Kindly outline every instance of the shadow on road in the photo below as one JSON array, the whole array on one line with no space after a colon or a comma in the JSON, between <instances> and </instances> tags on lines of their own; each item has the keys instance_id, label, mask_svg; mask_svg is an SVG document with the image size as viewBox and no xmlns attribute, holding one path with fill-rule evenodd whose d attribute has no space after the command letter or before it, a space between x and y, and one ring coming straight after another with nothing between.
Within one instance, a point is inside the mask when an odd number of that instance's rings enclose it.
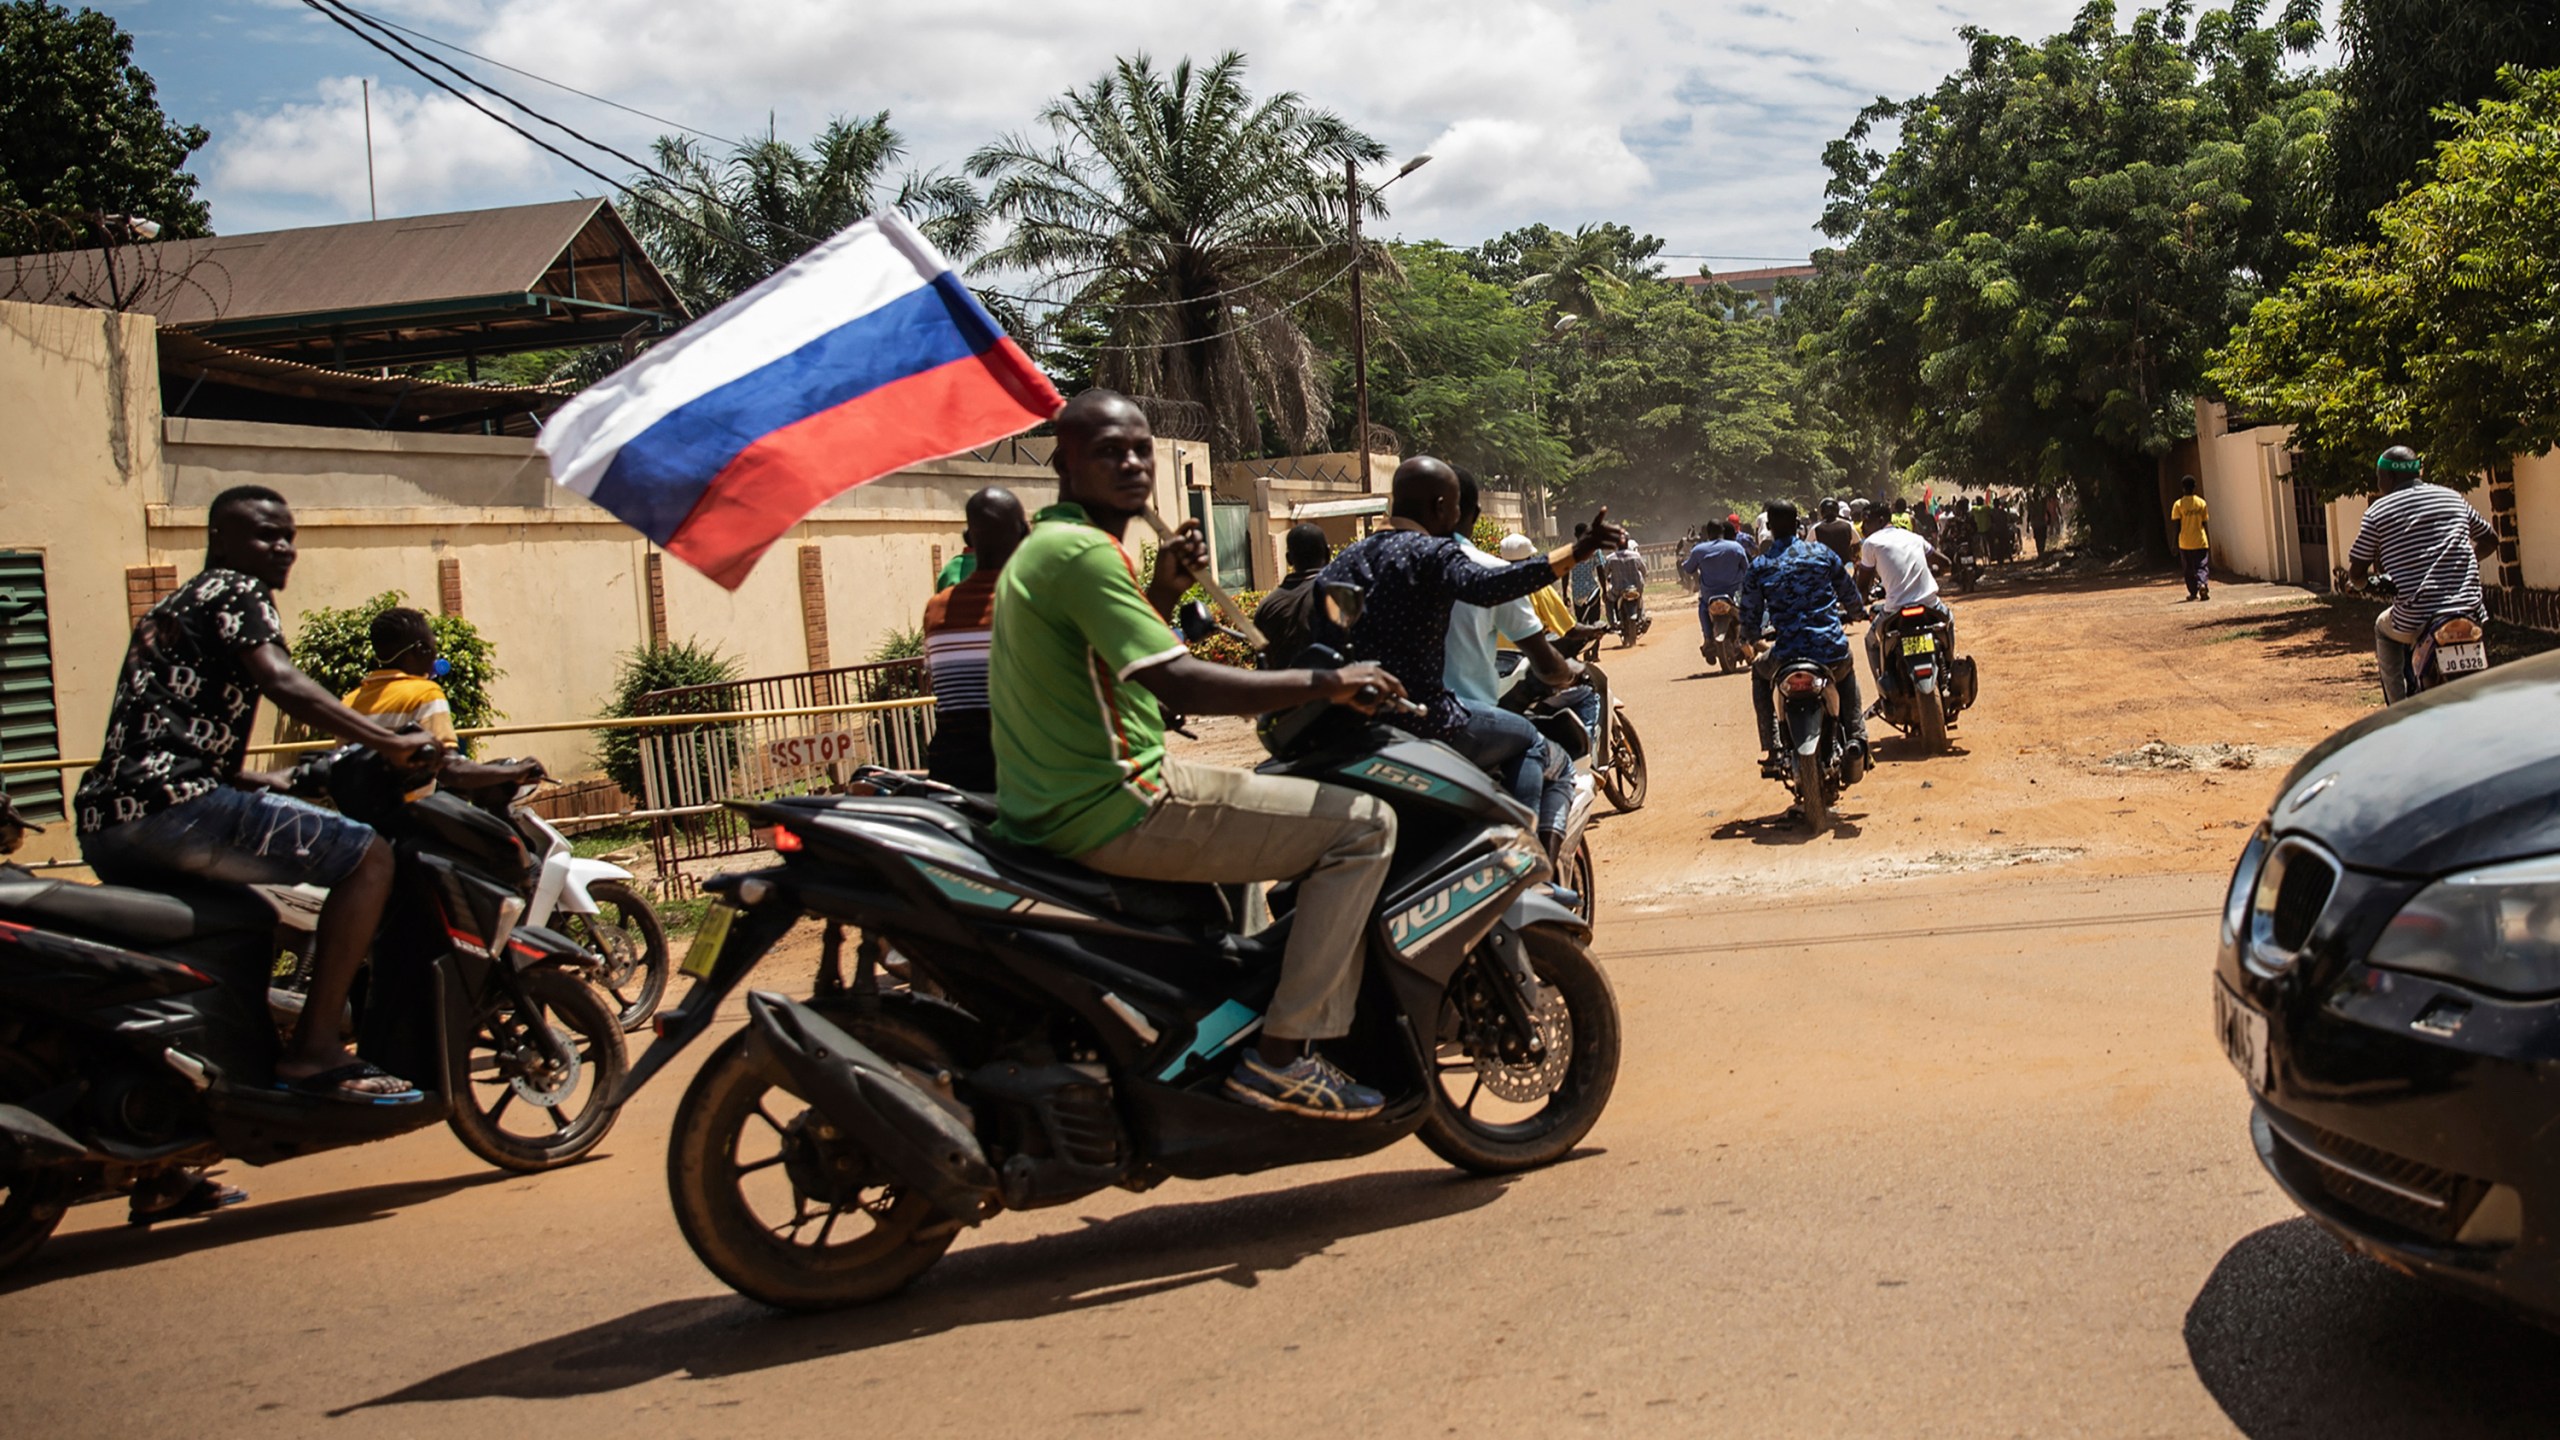
<instances>
[{"instance_id":1,"label":"shadow on road","mask_svg":"<svg viewBox=\"0 0 2560 1440\"><path fill-rule=\"evenodd\" d=\"M2253 1440L2300 1436L2441 1437L2549 1436L2560 1411L2560 1337L2458 1297L2439 1292L2346 1251L2309 1219L2296 1219L2256 1231L2227 1252L2188 1310L2183 1331L2193 1368L2228 1418Z\"/></svg>"},{"instance_id":2,"label":"shadow on road","mask_svg":"<svg viewBox=\"0 0 2560 1440\"><path fill-rule=\"evenodd\" d=\"M3 1295L65 1278L107 1272L228 1245L375 1221L466 1189L518 1178L497 1170L476 1170L455 1176L372 1185L265 1203L256 1200L257 1181L232 1172L223 1174L225 1183L242 1184L253 1193L250 1202L205 1218L165 1222L147 1229L119 1225L58 1236L0 1286ZM122 1213L123 1201L98 1202Z\"/></svg>"},{"instance_id":3,"label":"shadow on road","mask_svg":"<svg viewBox=\"0 0 2560 1440\"><path fill-rule=\"evenodd\" d=\"M1800 846L1826 836L1843 840L1857 839L1863 832L1858 822L1866 812L1849 813L1833 810L1830 826L1819 835L1808 829L1802 816L1790 808L1773 814L1729 820L1717 826L1709 837L1716 840L1746 839L1757 846Z\"/></svg>"},{"instance_id":4,"label":"shadow on road","mask_svg":"<svg viewBox=\"0 0 2560 1440\"><path fill-rule=\"evenodd\" d=\"M1214 1282L1251 1289L1264 1275L1288 1269L1347 1238L1442 1219L1493 1203L1508 1183L1431 1169L1360 1175L1221 1200L1157 1206L1105 1220L1088 1220L1080 1230L958 1249L904 1295L864 1308L814 1317L786 1316L729 1294L660 1303L564 1335L462 1365L391 1393L331 1412L335 1416L380 1406L496 1397L543 1399L610 1392L680 1372L700 1379L739 1374L882 1346L980 1324L1018 1321L1089 1309Z\"/></svg>"}]
</instances>

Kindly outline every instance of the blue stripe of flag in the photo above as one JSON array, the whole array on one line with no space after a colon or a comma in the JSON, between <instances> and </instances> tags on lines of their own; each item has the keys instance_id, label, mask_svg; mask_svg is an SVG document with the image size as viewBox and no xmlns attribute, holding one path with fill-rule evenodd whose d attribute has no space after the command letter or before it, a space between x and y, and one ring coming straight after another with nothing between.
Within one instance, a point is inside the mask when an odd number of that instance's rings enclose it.
<instances>
[{"instance_id":1,"label":"blue stripe of flag","mask_svg":"<svg viewBox=\"0 0 2560 1440\"><path fill-rule=\"evenodd\" d=\"M749 447L767 436L902 379L983 353L1002 339L990 317L953 273L943 270L926 286L855 319L787 355L683 404L621 447L590 498L662 546L670 540L715 478Z\"/></svg>"}]
</instances>

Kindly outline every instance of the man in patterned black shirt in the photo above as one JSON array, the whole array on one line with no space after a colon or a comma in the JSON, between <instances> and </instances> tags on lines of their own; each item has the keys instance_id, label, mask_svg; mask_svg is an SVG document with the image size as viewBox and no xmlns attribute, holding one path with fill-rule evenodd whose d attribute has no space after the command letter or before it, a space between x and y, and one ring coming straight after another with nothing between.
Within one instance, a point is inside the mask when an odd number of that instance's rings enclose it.
<instances>
[{"instance_id":1,"label":"man in patterned black shirt","mask_svg":"<svg viewBox=\"0 0 2560 1440\"><path fill-rule=\"evenodd\" d=\"M1422 738L1442 741L1502 779L1511 794L1538 815L1539 831L1552 852L1562 835L1572 785L1569 767L1556 766L1562 778L1549 778L1544 736L1524 717L1490 706L1470 706L1448 690L1444 680L1451 607L1460 603L1490 606L1527 596L1607 548L1626 543L1625 530L1607 520L1605 506L1570 546L1512 564L1489 569L1470 559L1455 537L1461 511L1461 485L1454 469L1431 456L1404 460L1394 475L1390 527L1348 546L1324 572L1324 583L1351 583L1365 592L1362 613L1347 638L1352 657L1374 661L1396 677L1425 715L1394 721Z\"/></svg>"},{"instance_id":2,"label":"man in patterned black shirt","mask_svg":"<svg viewBox=\"0 0 2560 1440\"><path fill-rule=\"evenodd\" d=\"M1791 502L1772 502L1764 516L1771 534L1771 551L1749 562L1736 602L1744 636L1757 640L1765 623L1772 633L1768 653L1755 664L1753 690L1755 713L1764 746L1763 774L1784 778L1770 688L1777 666L1800 660L1826 665L1834 676L1850 747L1863 752L1867 746L1864 704L1843 623L1866 618L1866 609L1838 555L1826 545L1799 536L1800 514Z\"/></svg>"},{"instance_id":3,"label":"man in patterned black shirt","mask_svg":"<svg viewBox=\"0 0 2560 1440\"><path fill-rule=\"evenodd\" d=\"M294 517L280 495L261 487L236 487L217 496L208 510L208 552L203 572L155 605L136 626L120 677L99 762L86 775L74 799L84 857L103 881L146 887L165 880L322 885L330 890L314 939L314 977L296 1033L275 1067L280 1086L361 1104L416 1102L421 1091L351 1056L338 1029L350 984L376 928L392 881L392 851L366 826L279 793L280 779L242 769L260 696L314 729L369 747L404 767L432 771L438 748L424 733L393 734L346 706L290 663L270 591L283 588L296 557Z\"/></svg>"}]
</instances>

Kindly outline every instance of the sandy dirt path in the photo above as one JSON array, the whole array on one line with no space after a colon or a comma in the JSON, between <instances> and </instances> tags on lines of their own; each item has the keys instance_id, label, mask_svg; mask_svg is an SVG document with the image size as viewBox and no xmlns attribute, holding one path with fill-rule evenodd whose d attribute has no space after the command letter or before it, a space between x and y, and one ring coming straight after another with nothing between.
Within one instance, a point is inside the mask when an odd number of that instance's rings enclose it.
<instances>
[{"instance_id":1,"label":"sandy dirt path","mask_svg":"<svg viewBox=\"0 0 2560 1440\"><path fill-rule=\"evenodd\" d=\"M642 1096L595 1162L536 1180L490 1175L439 1132L246 1174L253 1205L146 1235L93 1208L0 1292L11 1433L31 1436L528 1434L735 1435L2430 1435L2546 1433L2560 1389L2560 1345L2345 1258L2274 1192L2247 1152L2244 1095L2208 1033L2206 978L2225 864L2277 778L2275 769L2171 773L2105 766L2148 741L2298 749L2361 709L2370 672L2296 593L2223 585L2210 606L2179 606L2166 583L1999 591L1960 604L1966 644L1983 658L1985 698L1954 757L1890 761L1845 806L1851 824L1816 840L1780 833L1781 791L1751 772L1742 681L1700 678L1675 612L1636 651L1606 656L1652 747L1653 803L1601 827L1602 951L1626 1018L1626 1061L1613 1107L1575 1160L1503 1183L1463 1179L1412 1144L1361 1161L1091 1199L990 1224L904 1296L853 1314L786 1320L732 1297L691 1260L666 1211L662 1151L682 1072ZM788 987L805 949L759 978Z\"/></svg>"}]
</instances>

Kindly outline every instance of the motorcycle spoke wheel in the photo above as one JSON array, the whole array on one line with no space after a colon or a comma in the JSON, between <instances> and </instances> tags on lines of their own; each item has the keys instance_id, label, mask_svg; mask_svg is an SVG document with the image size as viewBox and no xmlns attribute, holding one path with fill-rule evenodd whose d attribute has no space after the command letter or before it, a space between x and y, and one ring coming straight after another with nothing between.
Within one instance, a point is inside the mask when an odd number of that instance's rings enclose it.
<instances>
[{"instance_id":1,"label":"motorcycle spoke wheel","mask_svg":"<svg viewBox=\"0 0 2560 1440\"><path fill-rule=\"evenodd\" d=\"M669 945L661 922L643 895L619 881L602 881L590 887L589 894L597 906L597 914L560 916L561 931L597 960L594 982L610 996L624 1031L639 1030L659 1008L670 977Z\"/></svg>"},{"instance_id":2,"label":"motorcycle spoke wheel","mask_svg":"<svg viewBox=\"0 0 2560 1440\"><path fill-rule=\"evenodd\" d=\"M496 1166L520 1172L542 1171L580 1159L600 1143L618 1116L614 1098L628 1066L620 1022L601 996L573 975L558 969L535 969L516 976L526 1002L493 993L464 1035L456 1036L451 1067L456 1080L451 1127L468 1149ZM565 1064L549 1058L533 1026L542 1025L566 1054Z\"/></svg>"},{"instance_id":3,"label":"motorcycle spoke wheel","mask_svg":"<svg viewBox=\"0 0 2560 1440\"><path fill-rule=\"evenodd\" d=\"M1462 965L1443 1000L1429 1097L1433 1109L1419 1134L1432 1151L1459 1167L1488 1175L1532 1168L1564 1158L1596 1122L1614 1087L1619 1055L1619 1018L1612 988L1585 946L1572 935L1549 927L1534 927L1521 936L1543 995L1531 1015L1541 1048L1525 1048L1497 1022L1488 986L1513 983L1489 955Z\"/></svg>"},{"instance_id":4,"label":"motorcycle spoke wheel","mask_svg":"<svg viewBox=\"0 0 2560 1440\"><path fill-rule=\"evenodd\" d=\"M715 1050L687 1092L677 1114L667 1162L670 1193L681 1231L706 1268L741 1294L779 1308L821 1311L881 1298L903 1287L945 1253L960 1228L925 1198L896 1184L855 1140L836 1131L792 1090L781 1071L753 1052L745 1031ZM885 1054L938 1068L948 1065L939 1048L902 1028L865 1025L860 1038Z\"/></svg>"}]
</instances>

